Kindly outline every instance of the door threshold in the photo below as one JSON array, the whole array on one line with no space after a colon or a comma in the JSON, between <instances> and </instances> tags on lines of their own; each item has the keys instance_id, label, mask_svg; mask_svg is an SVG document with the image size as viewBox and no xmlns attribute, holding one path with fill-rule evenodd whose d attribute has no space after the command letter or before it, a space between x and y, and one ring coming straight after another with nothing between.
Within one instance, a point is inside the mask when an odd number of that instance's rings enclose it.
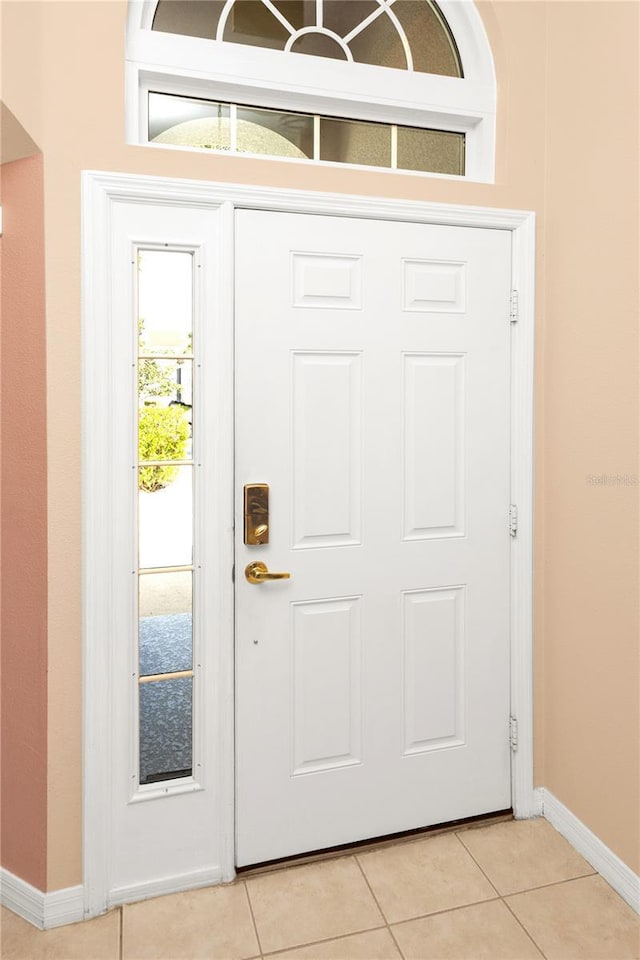
<instances>
[{"instance_id":1,"label":"door threshold","mask_svg":"<svg viewBox=\"0 0 640 960\"><path fill-rule=\"evenodd\" d=\"M513 809L509 809L434 825L337 846L255 864L236 868L237 877L245 878L304 864L343 857L362 850L368 851L381 849L394 845L416 841L443 834L482 827L513 820Z\"/></svg>"}]
</instances>

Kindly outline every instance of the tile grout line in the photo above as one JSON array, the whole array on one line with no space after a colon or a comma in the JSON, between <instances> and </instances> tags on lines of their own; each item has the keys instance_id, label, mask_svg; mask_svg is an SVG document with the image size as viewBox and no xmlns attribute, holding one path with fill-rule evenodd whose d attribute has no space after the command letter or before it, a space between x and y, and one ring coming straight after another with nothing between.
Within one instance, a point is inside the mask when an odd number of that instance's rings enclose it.
<instances>
[{"instance_id":1,"label":"tile grout line","mask_svg":"<svg viewBox=\"0 0 640 960\"><path fill-rule=\"evenodd\" d=\"M467 847L457 833L454 834L464 850L476 865L492 888L499 899L502 895L475 857Z\"/></svg>"},{"instance_id":2,"label":"tile grout line","mask_svg":"<svg viewBox=\"0 0 640 960\"><path fill-rule=\"evenodd\" d=\"M361 933L371 933L375 930L383 930L389 926L386 918L379 905L374 894L365 876L365 882L369 888L379 910L383 922L378 924L374 927L367 927L363 930L355 930L350 933L333 934L329 937L322 937L318 940L305 941L304 943L295 943L287 947L279 947L275 950L268 950L262 954L263 960L277 953L282 953L290 950L305 949L308 947L314 947L322 943L330 943L334 940L339 940L344 937L351 937L356 936ZM339 858L345 860L355 860L356 858L354 854ZM395 944L395 937L391 933L391 937ZM301 866L308 866L308 864L301 864ZM402 958L405 955L400 951ZM361 873L362 869L358 863Z\"/></svg>"},{"instance_id":3,"label":"tile grout line","mask_svg":"<svg viewBox=\"0 0 640 960\"><path fill-rule=\"evenodd\" d=\"M124 956L123 949L123 942L124 908L122 904L119 908L119 960L123 960Z\"/></svg>"},{"instance_id":4,"label":"tile grout line","mask_svg":"<svg viewBox=\"0 0 640 960\"><path fill-rule=\"evenodd\" d=\"M245 894L249 908L255 933L260 955L262 957L264 953L261 942L255 917L247 882L243 880L242 883L245 890Z\"/></svg>"},{"instance_id":5,"label":"tile grout line","mask_svg":"<svg viewBox=\"0 0 640 960\"><path fill-rule=\"evenodd\" d=\"M586 878L592 876L600 876L599 872L589 864L590 870L588 873L580 874L577 876L549 882L530 887L523 888L522 890L515 890L510 893L501 894L486 873L471 851L467 847L462 839L458 837L464 848L469 854L489 882L494 888L499 897L502 898L545 888Z\"/></svg>"},{"instance_id":6,"label":"tile grout line","mask_svg":"<svg viewBox=\"0 0 640 960\"><path fill-rule=\"evenodd\" d=\"M500 892L490 879L481 865L470 850L466 846L459 836L460 842L471 858L476 864L487 880L498 894L500 900L506 907L536 948L541 954L546 959L546 955L529 931L525 927L506 902L505 898Z\"/></svg>"},{"instance_id":7,"label":"tile grout line","mask_svg":"<svg viewBox=\"0 0 640 960\"><path fill-rule=\"evenodd\" d=\"M415 916L409 917L405 919L396 921L391 926L397 926L417 920L428 919L432 917L444 915L443 914L456 912L474 906L480 906L484 904L493 903L503 898L496 896L484 900L467 902L450 907Z\"/></svg>"},{"instance_id":8,"label":"tile grout line","mask_svg":"<svg viewBox=\"0 0 640 960\"><path fill-rule=\"evenodd\" d=\"M534 945L539 951L542 956L546 960L547 956L532 935L512 909L504 897L501 900L519 925Z\"/></svg>"},{"instance_id":9,"label":"tile grout line","mask_svg":"<svg viewBox=\"0 0 640 960\"><path fill-rule=\"evenodd\" d=\"M262 960L267 960L275 955L289 952L294 950L307 948L327 943L331 943L338 940L367 933L386 929L386 923L373 927L341 934L334 935L316 940L291 945L267 952L262 955Z\"/></svg>"},{"instance_id":10,"label":"tile grout line","mask_svg":"<svg viewBox=\"0 0 640 960\"><path fill-rule=\"evenodd\" d=\"M492 887L496 893L495 897L487 899L459 905L445 909L424 914L414 917L410 917L403 921L398 921L396 925L403 923L407 923L422 919L428 919L432 917L455 912L474 906L478 906L485 903L496 902L503 902L525 933L542 956L546 960L546 955L540 947L506 903L482 868L477 862L471 853L469 854ZM354 857L357 861L366 882L386 922L386 917L370 885L362 867L357 857ZM396 938L391 924L387 920L386 925L398 949L403 957L405 957Z\"/></svg>"},{"instance_id":11,"label":"tile grout line","mask_svg":"<svg viewBox=\"0 0 640 960\"><path fill-rule=\"evenodd\" d=\"M385 913L382 908L374 892L362 865L359 860L358 856L354 854L353 858L376 904L385 923L385 925L401 957L405 959L405 955L400 946L397 940Z\"/></svg>"},{"instance_id":12,"label":"tile grout line","mask_svg":"<svg viewBox=\"0 0 640 960\"><path fill-rule=\"evenodd\" d=\"M515 890L502 896L509 897L545 889L552 886L560 885L595 876L600 876L599 872L595 871L587 874L582 874L575 877L571 877L560 880L552 881L534 886L525 888L521 890Z\"/></svg>"},{"instance_id":13,"label":"tile grout line","mask_svg":"<svg viewBox=\"0 0 640 960\"><path fill-rule=\"evenodd\" d=\"M326 937L322 937L316 940L282 946L270 951L263 951L259 937L258 942L261 949L261 957L264 959L276 954L300 948L304 948L334 941L341 938L383 929L388 926L386 919L382 911L380 910L382 922L370 927L354 931L350 933L336 934ZM252 917L254 916L249 893L248 892L248 883L244 880L251 909ZM348 860L355 859L355 855L343 855L340 859ZM256 928L256 934L258 937L257 924L254 917L254 925ZM297 867L287 868L283 870L296 869ZM300 866L307 866L310 864L300 864Z\"/></svg>"}]
</instances>

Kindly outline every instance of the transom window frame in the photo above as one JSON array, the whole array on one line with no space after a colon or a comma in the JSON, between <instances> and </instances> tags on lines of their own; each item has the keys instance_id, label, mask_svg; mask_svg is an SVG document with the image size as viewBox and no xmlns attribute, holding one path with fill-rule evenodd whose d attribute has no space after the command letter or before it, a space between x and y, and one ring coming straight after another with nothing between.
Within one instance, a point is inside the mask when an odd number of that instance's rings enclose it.
<instances>
[{"instance_id":1,"label":"transom window frame","mask_svg":"<svg viewBox=\"0 0 640 960\"><path fill-rule=\"evenodd\" d=\"M163 149L185 149L180 147L148 142L148 93L154 92L225 101L254 106L465 133L466 159L464 176L392 170L394 174L495 183L496 82L492 53L483 23L473 0L439 0L438 5L456 41L464 73L461 79L279 51L265 48L159 32L151 29L158 0L130 0L128 8L125 79L127 143ZM289 163L308 163L344 168L344 164L267 156L263 159ZM361 169L381 171L386 168L365 167Z\"/></svg>"}]
</instances>

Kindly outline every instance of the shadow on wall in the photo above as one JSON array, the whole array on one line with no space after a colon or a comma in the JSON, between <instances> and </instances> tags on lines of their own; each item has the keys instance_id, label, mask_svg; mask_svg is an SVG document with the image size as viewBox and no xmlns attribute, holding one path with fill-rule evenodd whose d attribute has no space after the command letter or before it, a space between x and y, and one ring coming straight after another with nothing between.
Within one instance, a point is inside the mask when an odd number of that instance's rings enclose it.
<instances>
[{"instance_id":1,"label":"shadow on wall","mask_svg":"<svg viewBox=\"0 0 640 960\"><path fill-rule=\"evenodd\" d=\"M41 152L39 148L4 102L0 101L0 160L2 164L33 156Z\"/></svg>"}]
</instances>

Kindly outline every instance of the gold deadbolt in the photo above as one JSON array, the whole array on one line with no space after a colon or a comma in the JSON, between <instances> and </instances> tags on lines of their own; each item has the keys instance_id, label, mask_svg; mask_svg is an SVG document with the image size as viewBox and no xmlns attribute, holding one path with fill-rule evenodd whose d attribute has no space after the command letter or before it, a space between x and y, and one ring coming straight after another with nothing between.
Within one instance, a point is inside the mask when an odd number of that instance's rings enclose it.
<instances>
[{"instance_id":1,"label":"gold deadbolt","mask_svg":"<svg viewBox=\"0 0 640 960\"><path fill-rule=\"evenodd\" d=\"M269 485L262 483L244 485L244 544L249 545L265 545L269 543Z\"/></svg>"}]
</instances>

